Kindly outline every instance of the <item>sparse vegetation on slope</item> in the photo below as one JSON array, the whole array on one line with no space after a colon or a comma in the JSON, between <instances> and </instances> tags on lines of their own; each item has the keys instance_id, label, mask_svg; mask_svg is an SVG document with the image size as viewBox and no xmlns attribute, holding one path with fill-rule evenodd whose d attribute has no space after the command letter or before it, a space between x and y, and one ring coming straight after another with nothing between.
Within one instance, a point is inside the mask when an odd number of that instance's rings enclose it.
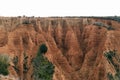
<instances>
[{"instance_id":1,"label":"sparse vegetation on slope","mask_svg":"<svg viewBox=\"0 0 120 80\"><path fill-rule=\"evenodd\" d=\"M26 75L29 69L28 64L28 57L26 53L24 51L23 56L23 67L22 65L23 69L23 73L24 77L23 76L24 79L22 80L26 80ZM13 67L17 74L19 75L20 70L18 64L19 60L20 60L18 56L15 56L13 59L14 66Z\"/></svg>"},{"instance_id":2,"label":"sparse vegetation on slope","mask_svg":"<svg viewBox=\"0 0 120 80\"><path fill-rule=\"evenodd\" d=\"M109 72L107 75L109 80L120 80L120 58L118 54L117 55L116 50L111 50L109 51L104 53L104 55L108 61L111 66L113 66L113 67L115 71L115 75L113 75L113 74ZM114 59L114 60L113 61L113 59Z\"/></svg>"},{"instance_id":3,"label":"sparse vegetation on slope","mask_svg":"<svg viewBox=\"0 0 120 80\"><path fill-rule=\"evenodd\" d=\"M19 72L18 65L18 56L16 56L13 58L13 62L14 66L13 67L17 73Z\"/></svg>"},{"instance_id":4,"label":"sparse vegetation on slope","mask_svg":"<svg viewBox=\"0 0 120 80\"><path fill-rule=\"evenodd\" d=\"M25 20L21 23L24 24L30 24L29 20Z\"/></svg>"},{"instance_id":5,"label":"sparse vegetation on slope","mask_svg":"<svg viewBox=\"0 0 120 80\"><path fill-rule=\"evenodd\" d=\"M105 48L114 48L119 49L120 37L119 38L120 32L120 23L116 21L110 20L106 20L98 18L94 18L84 17L86 18L78 17L74 18L74 17L69 18L63 17L59 18L39 17L30 18L32 17L10 18L3 18L5 17L1 18L2 22L0 26L0 39L1 43L0 52L3 53L9 53L10 57L15 57L15 61L13 65L11 62L11 66L7 69L9 69L10 75L17 77L18 79L25 80L35 80L35 77L38 76L38 80L44 76L41 77L41 73L45 71L49 69L43 68L38 69L36 68L41 67L41 64L48 64L47 62L41 63L44 59L43 60L43 56L46 60L45 56L55 65L55 70L53 80L103 80L107 79L107 73L111 76L113 77L115 73L114 71L113 64L117 64L113 56L112 55L112 59L110 54L106 55L110 60L111 58L110 63L108 63L108 59L103 57L103 54L101 54ZM47 43L47 46L49 46L48 52L47 53L44 57L44 54L47 50L43 46L44 51L40 51L40 55L36 55L38 47L40 46L37 46L43 43ZM106 25L106 27L102 26L91 25L96 22L100 22L105 25ZM42 55L42 58L39 58L35 60L36 56L39 56ZM33 63L38 65L40 66L33 67ZM107 30L112 27L116 30ZM22 23L26 20L30 23L24 22L26 23ZM36 73L34 75L33 72L36 69ZM26 56L22 53L27 52ZM115 65L117 70L118 69L116 65ZM120 53L120 50L117 51Z\"/></svg>"},{"instance_id":6,"label":"sparse vegetation on slope","mask_svg":"<svg viewBox=\"0 0 120 80\"><path fill-rule=\"evenodd\" d=\"M114 28L113 27L109 25L105 25L104 23L100 22L96 22L92 24L95 25L99 27L99 28L103 27L107 29L108 30L114 30Z\"/></svg>"}]
</instances>

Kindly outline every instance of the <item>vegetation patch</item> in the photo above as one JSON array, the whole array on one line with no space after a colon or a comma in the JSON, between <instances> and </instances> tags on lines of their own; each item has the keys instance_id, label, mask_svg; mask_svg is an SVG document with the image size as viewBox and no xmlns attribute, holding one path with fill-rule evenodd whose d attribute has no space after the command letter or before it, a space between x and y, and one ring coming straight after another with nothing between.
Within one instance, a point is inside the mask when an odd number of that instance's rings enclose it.
<instances>
[{"instance_id":1,"label":"vegetation patch","mask_svg":"<svg viewBox=\"0 0 120 80\"><path fill-rule=\"evenodd\" d=\"M24 24L30 24L29 20L25 20L21 23Z\"/></svg>"},{"instance_id":2,"label":"vegetation patch","mask_svg":"<svg viewBox=\"0 0 120 80\"><path fill-rule=\"evenodd\" d=\"M39 49L37 55L33 60L33 66L34 70L33 75L34 80L52 80L54 71L54 66L44 55L47 51L47 46L44 44L42 44Z\"/></svg>"},{"instance_id":3,"label":"vegetation patch","mask_svg":"<svg viewBox=\"0 0 120 80\"><path fill-rule=\"evenodd\" d=\"M8 55L4 54L0 54L0 74L5 75L5 76L9 74L8 68L9 66L10 59Z\"/></svg>"},{"instance_id":4,"label":"vegetation patch","mask_svg":"<svg viewBox=\"0 0 120 80\"><path fill-rule=\"evenodd\" d=\"M118 54L117 54L116 50L110 50L106 52L105 51L104 55L108 61L111 66L112 66L115 71L115 75L113 75L113 74L109 72L107 75L109 80L120 80L120 60L119 62L120 58ZM113 59L114 59L114 60L113 61Z\"/></svg>"},{"instance_id":5,"label":"vegetation patch","mask_svg":"<svg viewBox=\"0 0 120 80\"><path fill-rule=\"evenodd\" d=\"M108 30L114 30L114 29L111 25L107 25L101 22L94 22L93 25L95 25L99 27L100 28L104 27L105 28Z\"/></svg>"}]
</instances>

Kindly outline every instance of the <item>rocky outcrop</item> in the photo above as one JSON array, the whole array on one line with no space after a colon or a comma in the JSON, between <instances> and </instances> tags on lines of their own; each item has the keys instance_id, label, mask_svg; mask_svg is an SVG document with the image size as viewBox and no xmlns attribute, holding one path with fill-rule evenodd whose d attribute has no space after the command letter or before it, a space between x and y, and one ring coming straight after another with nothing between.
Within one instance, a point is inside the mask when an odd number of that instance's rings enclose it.
<instances>
[{"instance_id":1,"label":"rocky outcrop","mask_svg":"<svg viewBox=\"0 0 120 80\"><path fill-rule=\"evenodd\" d=\"M19 69L19 72L16 72L11 66L10 72L11 74L16 76L23 80L26 78L26 80L31 80L32 72L31 59L36 56L35 55L40 44L44 43L48 46L48 51L45 56L55 65L55 74L54 72L53 80L107 80L107 72L111 70L109 67L109 63L108 62L104 56L103 52L106 50L110 50L115 49L118 51L118 55L120 52L120 38L119 36L120 34L119 29L120 23L115 21L109 20L98 19L90 18L36 18L32 17L34 18L1 18L0 21L2 27L0 27L0 53L8 53L12 59L15 55L19 57L19 64L17 65ZM23 74L23 57L24 57L23 53L26 53L28 57L28 64L30 69L28 70L27 74ZM111 26L115 29L113 30L109 30L104 27L100 27L92 24L97 21L105 24L106 25ZM6 20L10 19L9 26L5 26L7 25L4 20L8 19ZM28 22L22 23L27 20Z\"/></svg>"}]
</instances>

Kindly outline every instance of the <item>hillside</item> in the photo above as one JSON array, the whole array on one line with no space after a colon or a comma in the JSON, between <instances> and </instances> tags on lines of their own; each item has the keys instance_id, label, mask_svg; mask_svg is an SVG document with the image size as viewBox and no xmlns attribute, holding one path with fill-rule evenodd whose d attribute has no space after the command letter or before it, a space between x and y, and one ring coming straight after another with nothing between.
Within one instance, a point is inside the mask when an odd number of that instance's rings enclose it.
<instances>
[{"instance_id":1,"label":"hillside","mask_svg":"<svg viewBox=\"0 0 120 80\"><path fill-rule=\"evenodd\" d=\"M120 24L117 20L105 19L88 17L75 17L71 18L67 17L54 17L56 18L50 17L43 18L29 17L1 17L0 20L0 54L6 53L7 54L12 58L16 56L20 57L19 58L19 64L17 65L20 71L16 72L14 68L12 66L15 65L11 62L12 65L10 65L9 69L10 75L11 75L22 80L33 80L32 76L33 68L31 64L31 61L35 56L38 50L39 46L43 43L47 44L48 49L47 53L44 55L50 60L48 61L52 62L55 67L55 71L53 76L53 80L108 80L108 73L112 73L113 76L116 73L115 68L109 62L104 55L104 51L105 52L116 50L116 54L120 60ZM24 76L23 71L24 52L27 54L28 58L28 64L29 68L30 68L26 74L26 76ZM118 64L118 69L120 69L120 62L116 63ZM117 61L113 59L114 62L117 62Z\"/></svg>"}]
</instances>

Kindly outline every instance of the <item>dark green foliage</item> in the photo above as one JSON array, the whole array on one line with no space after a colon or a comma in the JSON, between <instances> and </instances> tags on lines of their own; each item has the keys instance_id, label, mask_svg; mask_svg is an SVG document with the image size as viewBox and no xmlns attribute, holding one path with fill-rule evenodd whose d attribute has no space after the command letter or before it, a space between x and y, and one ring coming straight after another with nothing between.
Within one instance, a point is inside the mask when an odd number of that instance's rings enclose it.
<instances>
[{"instance_id":1,"label":"dark green foliage","mask_svg":"<svg viewBox=\"0 0 120 80\"><path fill-rule=\"evenodd\" d=\"M109 80L114 80L114 79L111 73L108 73L107 76Z\"/></svg>"},{"instance_id":2,"label":"dark green foliage","mask_svg":"<svg viewBox=\"0 0 120 80\"><path fill-rule=\"evenodd\" d=\"M112 61L112 57L115 56L115 51L109 51L105 53L104 52L104 56L111 61Z\"/></svg>"},{"instance_id":3,"label":"dark green foliage","mask_svg":"<svg viewBox=\"0 0 120 80\"><path fill-rule=\"evenodd\" d=\"M13 58L13 62L15 66L16 65L18 64L18 56L16 56Z\"/></svg>"},{"instance_id":4,"label":"dark green foliage","mask_svg":"<svg viewBox=\"0 0 120 80\"><path fill-rule=\"evenodd\" d=\"M40 50L44 50L43 51L39 51L39 49L37 55L33 60L33 64L34 72L33 74L34 80L52 80L53 75L54 71L54 67L52 63L48 61L48 59L43 56L44 55L40 53L43 52L44 54L47 50L47 48L45 44L40 46ZM41 48L41 46L42 46L42 47ZM39 55L38 56L38 54L39 54Z\"/></svg>"},{"instance_id":5,"label":"dark green foliage","mask_svg":"<svg viewBox=\"0 0 120 80\"><path fill-rule=\"evenodd\" d=\"M29 20L25 20L21 23L24 24L30 24Z\"/></svg>"},{"instance_id":6,"label":"dark green foliage","mask_svg":"<svg viewBox=\"0 0 120 80\"><path fill-rule=\"evenodd\" d=\"M43 43L40 47L40 52L42 53L46 53L47 51L47 46L44 44Z\"/></svg>"},{"instance_id":7,"label":"dark green foliage","mask_svg":"<svg viewBox=\"0 0 120 80\"><path fill-rule=\"evenodd\" d=\"M9 73L9 71L7 69L9 65L5 64L0 61L0 74L4 75L8 75Z\"/></svg>"},{"instance_id":8,"label":"dark green foliage","mask_svg":"<svg viewBox=\"0 0 120 80\"><path fill-rule=\"evenodd\" d=\"M18 56L16 56L13 58L13 62L15 66L18 64Z\"/></svg>"},{"instance_id":9,"label":"dark green foliage","mask_svg":"<svg viewBox=\"0 0 120 80\"><path fill-rule=\"evenodd\" d=\"M115 77L115 80L120 80L120 71L116 73L114 77Z\"/></svg>"},{"instance_id":10,"label":"dark green foliage","mask_svg":"<svg viewBox=\"0 0 120 80\"><path fill-rule=\"evenodd\" d=\"M23 56L24 54L23 58L24 56L23 61L23 73L26 74L29 69L28 64L28 57L24 51ZM18 56L15 56L13 59L14 66L13 67L18 74L20 70L19 71L18 60L19 62Z\"/></svg>"},{"instance_id":11,"label":"dark green foliage","mask_svg":"<svg viewBox=\"0 0 120 80\"><path fill-rule=\"evenodd\" d=\"M9 65L10 58L9 57L9 56L3 54L3 56L1 53L0 58L0 74L4 75L8 75L9 73L8 69Z\"/></svg>"},{"instance_id":12,"label":"dark green foliage","mask_svg":"<svg viewBox=\"0 0 120 80\"><path fill-rule=\"evenodd\" d=\"M17 73L20 71L18 67L18 56L15 56L13 59L14 66L13 67Z\"/></svg>"},{"instance_id":13,"label":"dark green foliage","mask_svg":"<svg viewBox=\"0 0 120 80\"><path fill-rule=\"evenodd\" d=\"M111 66L113 66L113 68L116 72L115 75L113 75L110 73L108 73L108 79L111 80L120 80L120 63L118 57L119 59L119 56L116 52L116 50L111 50L109 51L104 53L104 55L107 59ZM113 59L114 59L114 60L113 61Z\"/></svg>"},{"instance_id":14,"label":"dark green foliage","mask_svg":"<svg viewBox=\"0 0 120 80\"><path fill-rule=\"evenodd\" d=\"M26 53L24 53L24 57L23 64L23 73L27 73L29 69L28 64L28 55L27 57Z\"/></svg>"}]
</instances>

